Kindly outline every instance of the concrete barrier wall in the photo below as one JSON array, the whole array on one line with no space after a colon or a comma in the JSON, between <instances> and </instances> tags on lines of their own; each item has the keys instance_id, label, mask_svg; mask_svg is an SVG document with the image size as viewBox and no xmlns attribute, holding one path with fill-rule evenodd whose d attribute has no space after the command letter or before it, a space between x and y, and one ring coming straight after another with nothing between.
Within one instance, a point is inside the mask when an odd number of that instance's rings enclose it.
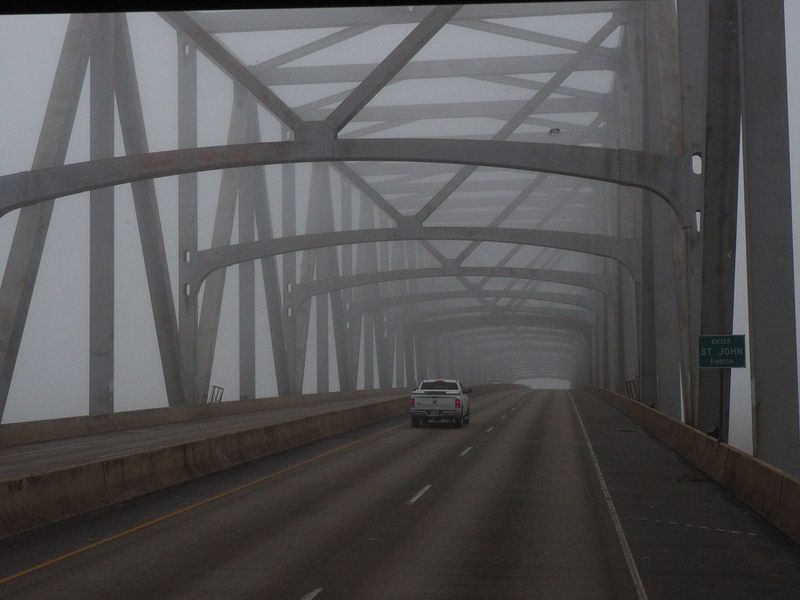
<instances>
[{"instance_id":1,"label":"concrete barrier wall","mask_svg":"<svg viewBox=\"0 0 800 600\"><path fill-rule=\"evenodd\" d=\"M77 465L49 473L33 474L19 479L0 481L0 538L23 532L37 527L177 484L249 461L404 414L408 411L406 394L361 406L340 410L331 410L276 424L224 434L182 444L149 450L83 465Z\"/></svg>"},{"instance_id":2,"label":"concrete barrier wall","mask_svg":"<svg viewBox=\"0 0 800 600\"><path fill-rule=\"evenodd\" d=\"M796 542L800 544L800 479L774 467L763 461L715 439L689 426L674 420L645 405L604 389L587 386L587 390L606 401L647 430L733 494L738 499L766 519Z\"/></svg>"},{"instance_id":3,"label":"concrete barrier wall","mask_svg":"<svg viewBox=\"0 0 800 600\"><path fill-rule=\"evenodd\" d=\"M62 418L0 425L0 447L64 439L106 432L146 427L262 410L306 403L342 400L371 397L387 397L405 393L405 389L389 389L387 390L366 390L286 396L239 401L129 411L110 414Z\"/></svg>"}]
</instances>

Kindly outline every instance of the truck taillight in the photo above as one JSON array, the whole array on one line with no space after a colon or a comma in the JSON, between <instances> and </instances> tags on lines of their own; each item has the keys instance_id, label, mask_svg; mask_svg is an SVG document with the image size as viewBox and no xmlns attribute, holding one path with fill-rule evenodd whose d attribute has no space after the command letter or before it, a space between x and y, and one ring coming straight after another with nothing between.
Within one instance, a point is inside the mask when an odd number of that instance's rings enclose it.
<instances>
[{"instance_id":1,"label":"truck taillight","mask_svg":"<svg viewBox=\"0 0 800 600\"><path fill-rule=\"evenodd\" d=\"M456 398L455 401L455 408L461 408L461 400L460 398Z\"/></svg>"},{"instance_id":2,"label":"truck taillight","mask_svg":"<svg viewBox=\"0 0 800 600\"><path fill-rule=\"evenodd\" d=\"M413 396L409 398L409 407L412 408L415 406L415 400Z\"/></svg>"}]
</instances>

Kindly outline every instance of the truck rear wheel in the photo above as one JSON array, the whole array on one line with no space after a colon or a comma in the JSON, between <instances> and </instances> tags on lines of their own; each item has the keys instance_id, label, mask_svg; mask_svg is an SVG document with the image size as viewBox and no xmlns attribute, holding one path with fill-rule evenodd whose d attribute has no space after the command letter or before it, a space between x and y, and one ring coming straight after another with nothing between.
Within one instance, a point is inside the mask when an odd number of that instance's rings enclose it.
<instances>
[{"instance_id":1,"label":"truck rear wheel","mask_svg":"<svg viewBox=\"0 0 800 600\"><path fill-rule=\"evenodd\" d=\"M420 418L416 416L412 416L411 419L411 423L412 427L419 427L420 425Z\"/></svg>"},{"instance_id":2,"label":"truck rear wheel","mask_svg":"<svg viewBox=\"0 0 800 600\"><path fill-rule=\"evenodd\" d=\"M463 427L464 421L464 416L460 416L456 418L454 422L456 427L459 428Z\"/></svg>"}]
</instances>

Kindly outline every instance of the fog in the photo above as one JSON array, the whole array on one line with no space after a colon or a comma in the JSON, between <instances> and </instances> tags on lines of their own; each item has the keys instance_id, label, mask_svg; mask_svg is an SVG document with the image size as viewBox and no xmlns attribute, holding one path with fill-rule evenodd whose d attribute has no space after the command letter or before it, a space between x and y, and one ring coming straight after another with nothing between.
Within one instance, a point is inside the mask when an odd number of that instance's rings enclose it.
<instances>
[{"instance_id":1,"label":"fog","mask_svg":"<svg viewBox=\"0 0 800 600\"><path fill-rule=\"evenodd\" d=\"M89 390L89 193L57 199L2 423L87 414ZM120 185L115 188L115 325L114 406L117 411L165 406L167 400L130 185ZM0 74L6 83L0 101L0 175L30 170L69 15L0 15ZM176 31L155 13L128 14L150 151L176 149L178 136ZM464 78L403 81L383 89L368 106L458 101L525 100L536 92L524 87ZM468 58L483 57L557 53L562 50L528 41L496 37L482 31L446 26L413 60ZM589 219L601 214L583 203L597 189L567 177L549 177L552 186L526 214L520 209L518 227L548 219L547 229L595 231ZM233 94L230 78L198 53L198 147L227 144ZM320 52L293 59L292 67L380 62L413 28L413 23L377 27ZM225 400L239 398L238 329L238 269L227 270L211 384L223 387ZM248 65L264 61L333 33L329 29L255 34L222 34L219 38ZM454 211L463 222L486 225L492 214L480 207L480 180L533 179L535 174L503 173L481 168L470 179L475 189L464 188L431 217L430 225L451 224ZM262 275L256 268L256 396L278 395ZM155 181L174 299L178 302L178 177L164 177ZM604 24L608 14L571 17L520 18L514 25L585 43ZM489 137L503 124L493 119L448 119L431 134L429 121L404 124L381 134L400 137L469 135ZM737 369L732 374L731 443L751 451L750 369ZM221 174L218 170L198 174L199 248L210 248ZM800 248L797 232L800 221L800 159L798 118L800 103L800 78L789 76L795 249ZM557 264L563 270L583 270L603 259L562 251L556 260L552 252L527 247L509 260L509 266ZM290 106L297 107L352 88L349 83L269 86ZM65 163L89 160L89 79L87 75ZM410 211L420 208L429 195L458 169L431 174L416 188L410 183L385 196ZM744 220L740 204L734 333L747 333ZM787 67L790 74L800 72L800 3L786 1ZM266 179L275 236L281 235L281 167L268 166ZM613 77L607 74L574 73L562 84L593 93L608 93ZM297 232L305 232L311 165L297 165ZM509 244L484 244L467 259L465 266L493 265L507 253ZM18 215L18 210L0 218L0 265L5 265ZM276 118L259 106L259 120L262 140L281 140L281 128ZM432 245L447 259L457 256L468 242L436 242ZM304 372L304 391L317 389L316 367L312 352ZM520 382L543 387L566 387L564 379L543 377ZM418 290L459 290L459 285L418 282ZM585 114L557 115L564 121L587 126L592 117ZM331 390L339 386L333 347L329 353ZM308 349L316 347L315 307L310 316ZM115 156L126 154L118 120L115 133ZM540 135L551 127L525 125L520 131ZM337 178L331 179L334 205L342 201ZM620 42L617 30L602 45L611 49ZM349 123L343 135L376 122ZM567 288L552 284L538 287L541 291L560 292ZM800 279L800 258L795 251L796 288ZM572 188L575 192L565 207L558 204ZM494 282L485 289L505 289L505 282ZM495 198L511 200L515 194L512 190ZM353 202L354 219L357 223L359 202ZM238 243L238 230L234 226L231 243ZM364 368L359 371L359 385L364 385ZM510 24L513 19L497 19L499 24ZM432 183L431 192L421 184Z\"/></svg>"}]
</instances>

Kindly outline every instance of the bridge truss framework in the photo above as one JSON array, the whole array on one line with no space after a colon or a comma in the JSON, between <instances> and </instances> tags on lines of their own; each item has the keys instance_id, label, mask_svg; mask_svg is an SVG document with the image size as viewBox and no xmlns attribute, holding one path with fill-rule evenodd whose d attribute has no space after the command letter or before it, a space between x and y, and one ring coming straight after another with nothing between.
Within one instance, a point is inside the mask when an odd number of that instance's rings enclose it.
<instances>
[{"instance_id":1,"label":"bridge truss framework","mask_svg":"<svg viewBox=\"0 0 800 600\"><path fill-rule=\"evenodd\" d=\"M128 17L124 14L78 14L70 17L31 170L0 176L0 215L20 211L0 290L0 416L8 394L56 199L90 192L90 413L113 412L114 348L114 186L131 185L169 406L206 401L217 342L226 269L238 267L240 397L256 397L256 268L261 270L278 394L303 393L307 359L314 355L317 392L330 388L329 347L333 344L339 388L406 386L428 374L448 372L486 382L501 378L553 377L617 390L638 389L639 400L703 430L728 433L730 373L697 369L697 335L732 332L739 155L744 167L751 361L754 401L754 453L796 474L800 468L785 49L782 2L769 0L652 1L624 1L160 13L176 34L178 136L173 150L150 152ZM198 148L198 66L201 55L228 76L232 90L227 145ZM178 176L178 278L170 278L154 178ZM394 49L372 62L308 61L387 26L403 33ZM264 40L278 32L323 31L322 35L259 62L249 62L236 52L238 35ZM211 243L203 249L198 244L198 172L222 170ZM458 58L435 55L460 34L484 34L502 45L529 44L529 51ZM90 79L90 160L64 164L84 83ZM467 81L493 89L491 99L410 100L398 91ZM584 39L545 32L552 17L597 25ZM285 91L327 85L340 90L300 102ZM117 117L125 152L116 156L114 133ZM280 178L278 201L267 193L271 176ZM315 348L308 348L314 313ZM587 85L587 74L609 85Z\"/></svg>"}]
</instances>

